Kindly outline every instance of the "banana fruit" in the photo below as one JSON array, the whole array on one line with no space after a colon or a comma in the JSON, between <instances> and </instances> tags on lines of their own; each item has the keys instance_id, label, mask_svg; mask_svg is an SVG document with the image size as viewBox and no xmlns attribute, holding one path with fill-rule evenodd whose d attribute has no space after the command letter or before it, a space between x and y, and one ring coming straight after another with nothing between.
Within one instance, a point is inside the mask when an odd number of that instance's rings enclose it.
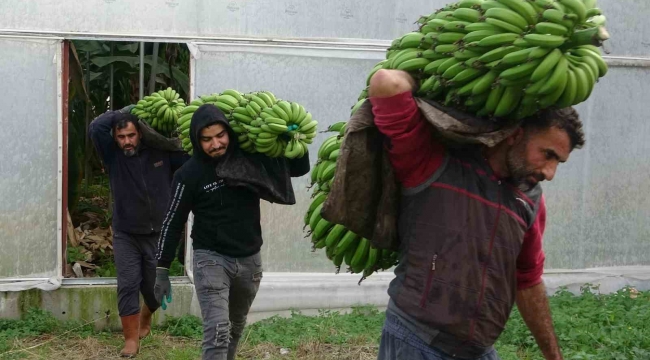
<instances>
[{"instance_id":1,"label":"banana fruit","mask_svg":"<svg viewBox=\"0 0 650 360\"><path fill-rule=\"evenodd\" d=\"M167 89L158 91L146 96L135 104L135 107L131 109L131 114L135 115L140 119L146 122L155 130L162 135L168 137L172 136L177 127L177 122L180 117L182 112L186 106L183 98L174 90L170 86Z\"/></svg>"},{"instance_id":2,"label":"banana fruit","mask_svg":"<svg viewBox=\"0 0 650 360\"><path fill-rule=\"evenodd\" d=\"M386 53L386 58L374 65L366 79L366 86L370 85L370 79L380 69L394 69L407 71L419 85L417 96L496 120L521 119L547 107L561 105L565 107L578 104L586 100L592 92L596 82L607 73L608 69L599 48L609 35L604 27L606 19L595 0L461 0L417 19L418 28L393 41ZM352 109L353 115L368 97L367 87L361 93ZM515 89L521 89L526 96L514 95Z\"/></svg>"},{"instance_id":3,"label":"banana fruit","mask_svg":"<svg viewBox=\"0 0 650 360\"><path fill-rule=\"evenodd\" d=\"M177 122L177 130L183 143L184 150L193 153L188 131L192 115L197 108L204 104L213 104L224 113L237 137L237 141L241 149L250 153L261 153L273 158L284 157L291 159L303 157L308 151L308 145L312 143L317 134L317 121L313 119L311 113L307 112L303 106L297 103L279 99L269 91L261 91L246 93L242 93L234 89L227 89L220 93L199 96L180 112Z\"/></svg>"},{"instance_id":4,"label":"banana fruit","mask_svg":"<svg viewBox=\"0 0 650 360\"><path fill-rule=\"evenodd\" d=\"M325 248L325 256L334 263L336 274L340 271L341 266L348 265L348 271L355 274L363 274L359 283L376 271L387 270L396 265L398 261L398 255L394 252L373 247L369 239L363 238L339 224L333 224L321 217L321 212L336 174L336 166L342 144L345 136L346 122L336 122L328 127L324 132L335 133L322 142L318 149L316 163L311 170L311 187L313 191L311 203L304 217L305 227L310 229L307 237L311 237L312 251Z\"/></svg>"}]
</instances>

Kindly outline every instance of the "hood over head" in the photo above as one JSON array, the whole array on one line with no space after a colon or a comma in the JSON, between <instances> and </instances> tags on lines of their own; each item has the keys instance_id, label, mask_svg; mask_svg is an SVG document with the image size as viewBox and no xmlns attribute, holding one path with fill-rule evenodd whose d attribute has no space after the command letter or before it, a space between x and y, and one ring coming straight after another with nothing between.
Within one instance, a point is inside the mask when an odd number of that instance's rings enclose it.
<instances>
[{"instance_id":1,"label":"hood over head","mask_svg":"<svg viewBox=\"0 0 650 360\"><path fill-rule=\"evenodd\" d=\"M222 111L214 105L210 104L203 104L194 113L191 119L190 130L189 134L193 149L193 156L208 160L214 160L204 152L199 141L200 131L205 127L216 124L222 124L227 130L229 137L229 144L224 156L228 156L231 152L236 150L239 146L237 136L234 132L228 120Z\"/></svg>"}]
</instances>

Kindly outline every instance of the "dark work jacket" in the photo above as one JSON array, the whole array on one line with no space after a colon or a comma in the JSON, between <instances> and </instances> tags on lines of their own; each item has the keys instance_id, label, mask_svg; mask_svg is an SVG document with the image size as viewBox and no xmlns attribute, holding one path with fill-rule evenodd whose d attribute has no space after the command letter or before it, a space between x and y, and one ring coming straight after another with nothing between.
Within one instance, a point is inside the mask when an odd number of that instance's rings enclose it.
<instances>
[{"instance_id":1,"label":"dark work jacket","mask_svg":"<svg viewBox=\"0 0 650 360\"><path fill-rule=\"evenodd\" d=\"M89 126L89 136L102 160L109 176L110 186L114 198L112 226L114 230L135 234L147 234L156 233L160 231L165 211L169 198L173 173L189 159L188 155L178 151L163 151L147 146L142 140L135 156L127 157L119 147L113 137L112 131L115 120L119 110L104 113L95 119Z\"/></svg>"}]
</instances>

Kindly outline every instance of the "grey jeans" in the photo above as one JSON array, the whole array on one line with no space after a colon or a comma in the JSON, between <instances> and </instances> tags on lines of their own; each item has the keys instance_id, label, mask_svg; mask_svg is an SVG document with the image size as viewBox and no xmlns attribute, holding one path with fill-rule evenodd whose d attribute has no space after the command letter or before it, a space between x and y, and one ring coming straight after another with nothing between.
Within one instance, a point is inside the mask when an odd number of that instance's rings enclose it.
<instances>
[{"instance_id":1,"label":"grey jeans","mask_svg":"<svg viewBox=\"0 0 650 360\"><path fill-rule=\"evenodd\" d=\"M458 359L440 351L426 343L401 323L396 315L387 311L379 349L378 360L458 360ZM494 349L488 353L480 357L472 360L501 360Z\"/></svg>"},{"instance_id":2,"label":"grey jeans","mask_svg":"<svg viewBox=\"0 0 650 360\"><path fill-rule=\"evenodd\" d=\"M152 312L156 311L159 305L155 298L153 290L156 276L156 261L155 256L159 233L144 235L131 234L115 230L113 237L114 258L117 275L118 311L121 317L140 313L140 305L139 294L141 293L145 303Z\"/></svg>"},{"instance_id":3,"label":"grey jeans","mask_svg":"<svg viewBox=\"0 0 650 360\"><path fill-rule=\"evenodd\" d=\"M203 250L195 250L193 261L195 286L203 320L202 360L234 360L238 344L246 323L247 315L257 293L262 277L262 265L260 253L244 258L232 258L213 251Z\"/></svg>"}]
</instances>

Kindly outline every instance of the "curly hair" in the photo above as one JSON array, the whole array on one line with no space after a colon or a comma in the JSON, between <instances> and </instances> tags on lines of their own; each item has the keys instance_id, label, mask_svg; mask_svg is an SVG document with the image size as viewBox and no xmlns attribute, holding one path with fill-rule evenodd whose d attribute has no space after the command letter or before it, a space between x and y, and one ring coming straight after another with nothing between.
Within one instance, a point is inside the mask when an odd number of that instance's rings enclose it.
<instances>
[{"instance_id":1,"label":"curly hair","mask_svg":"<svg viewBox=\"0 0 650 360\"><path fill-rule=\"evenodd\" d=\"M527 132L530 130L544 131L552 127L556 127L565 131L568 135L570 139L572 149L584 147L585 141L585 136L583 130L583 125L578 113L573 107L559 108L551 107L543 110L534 115L524 119L521 126Z\"/></svg>"}]
</instances>

